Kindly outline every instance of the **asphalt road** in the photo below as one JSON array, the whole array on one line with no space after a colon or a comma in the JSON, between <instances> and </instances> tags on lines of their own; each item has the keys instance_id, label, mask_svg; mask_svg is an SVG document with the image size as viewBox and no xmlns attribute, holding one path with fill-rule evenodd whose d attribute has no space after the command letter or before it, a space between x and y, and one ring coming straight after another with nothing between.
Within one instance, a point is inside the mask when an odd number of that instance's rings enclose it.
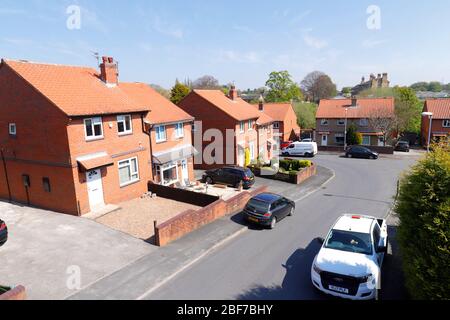
<instances>
[{"instance_id":1,"label":"asphalt road","mask_svg":"<svg viewBox=\"0 0 450 320\"><path fill-rule=\"evenodd\" d=\"M330 227L342 213L354 213L385 217L391 208L396 190L396 185L399 175L417 160L410 156L388 156L375 160L344 159L336 155L320 155L315 158L315 162L335 171L336 177L322 189L298 203L295 215L279 222L274 231L250 227L250 230L213 252L146 297L148 299L306 299L323 299L327 297L315 291L310 283L310 270L312 262L320 247L315 238L325 236Z\"/></svg>"}]
</instances>

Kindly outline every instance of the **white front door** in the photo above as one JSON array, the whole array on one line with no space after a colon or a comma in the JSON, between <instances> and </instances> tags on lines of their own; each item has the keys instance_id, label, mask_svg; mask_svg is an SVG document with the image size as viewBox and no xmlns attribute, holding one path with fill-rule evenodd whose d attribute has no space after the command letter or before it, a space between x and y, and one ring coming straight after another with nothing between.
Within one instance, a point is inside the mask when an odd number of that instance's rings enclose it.
<instances>
[{"instance_id":1,"label":"white front door","mask_svg":"<svg viewBox=\"0 0 450 320\"><path fill-rule=\"evenodd\" d=\"M189 177L188 164L187 160L183 160L181 161L182 173L182 184L185 184L186 179L188 181L189 181Z\"/></svg>"},{"instance_id":2,"label":"white front door","mask_svg":"<svg viewBox=\"0 0 450 320\"><path fill-rule=\"evenodd\" d=\"M90 209L92 211L99 207L104 206L103 189L102 185L101 170L97 168L97 170L88 171L86 174L87 178L87 187L89 199Z\"/></svg>"},{"instance_id":3,"label":"white front door","mask_svg":"<svg viewBox=\"0 0 450 320\"><path fill-rule=\"evenodd\" d=\"M244 149L240 146L238 146L238 165L240 166L244 166L245 162L245 153Z\"/></svg>"},{"instance_id":4,"label":"white front door","mask_svg":"<svg viewBox=\"0 0 450 320\"><path fill-rule=\"evenodd\" d=\"M323 146L327 146L328 139L328 135L322 135L322 141L321 145Z\"/></svg>"},{"instance_id":5,"label":"white front door","mask_svg":"<svg viewBox=\"0 0 450 320\"><path fill-rule=\"evenodd\" d=\"M250 142L249 145L250 155L250 159L251 161L255 160L255 144L254 142Z\"/></svg>"}]
</instances>

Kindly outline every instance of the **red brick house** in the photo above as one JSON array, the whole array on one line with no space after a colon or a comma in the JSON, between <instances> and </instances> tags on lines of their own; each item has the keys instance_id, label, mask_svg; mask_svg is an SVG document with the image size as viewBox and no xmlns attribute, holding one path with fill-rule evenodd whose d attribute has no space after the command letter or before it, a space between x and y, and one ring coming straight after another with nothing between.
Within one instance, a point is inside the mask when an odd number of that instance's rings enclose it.
<instances>
[{"instance_id":1,"label":"red brick house","mask_svg":"<svg viewBox=\"0 0 450 320\"><path fill-rule=\"evenodd\" d=\"M0 179L0 197L27 204L73 215L82 215L100 208L105 204L122 202L142 195L148 190L147 185L154 177L152 166L152 145L148 123L167 122L151 110L161 108L162 98L151 88L141 84L129 84L119 83L117 65L112 58L104 57L99 72L91 68L34 63L23 61L2 60L0 67L0 145L1 152ZM169 121L184 122L192 118L178 112L179 108L164 101Z\"/></svg>"},{"instance_id":2,"label":"red brick house","mask_svg":"<svg viewBox=\"0 0 450 320\"><path fill-rule=\"evenodd\" d=\"M261 101L257 107L261 110L274 120L274 129L279 132L273 137L280 142L287 141L293 141L299 138L301 129L298 124L297 116L293 108L292 104L288 103L266 103L261 100Z\"/></svg>"},{"instance_id":3,"label":"red brick house","mask_svg":"<svg viewBox=\"0 0 450 320\"><path fill-rule=\"evenodd\" d=\"M423 112L431 112L432 114L431 140L438 140L442 138L450 136L450 99L434 99L426 100L425 102ZM428 144L430 120L428 116L422 117L421 133L422 141L422 145L426 147Z\"/></svg>"},{"instance_id":4,"label":"red brick house","mask_svg":"<svg viewBox=\"0 0 450 320\"><path fill-rule=\"evenodd\" d=\"M390 97L389 98L337 99L324 99L320 101L316 116L316 138L318 145L322 147L331 146L344 146L345 125L349 126L353 124L362 135L363 139L362 144L368 146L385 146L383 133L370 125L369 117L386 117L386 119L394 117L395 109L394 98Z\"/></svg>"},{"instance_id":5,"label":"red brick house","mask_svg":"<svg viewBox=\"0 0 450 320\"><path fill-rule=\"evenodd\" d=\"M273 136L272 124L273 120L239 97L233 85L228 96L219 90L194 90L179 103L179 107L196 119L196 123L194 135L194 145L200 152L196 159L196 167L206 169L223 166L223 164L244 166L245 162L245 150L249 150L251 162L261 157L266 161L272 157L273 145L272 134ZM218 134L223 139L215 139Z\"/></svg>"}]
</instances>

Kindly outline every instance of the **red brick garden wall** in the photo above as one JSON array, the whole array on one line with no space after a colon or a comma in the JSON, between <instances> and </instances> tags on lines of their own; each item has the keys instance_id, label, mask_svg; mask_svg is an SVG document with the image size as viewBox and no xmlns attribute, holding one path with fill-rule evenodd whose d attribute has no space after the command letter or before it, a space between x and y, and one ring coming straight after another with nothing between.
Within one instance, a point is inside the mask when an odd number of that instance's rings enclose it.
<instances>
[{"instance_id":1,"label":"red brick garden wall","mask_svg":"<svg viewBox=\"0 0 450 320\"><path fill-rule=\"evenodd\" d=\"M267 187L264 186L252 191L245 191L225 201L221 199L199 210L188 210L169 220L155 227L155 233L156 245L163 246L182 237L183 236L193 231L222 217L239 211L243 209L250 198L256 195L267 191Z\"/></svg>"}]
</instances>

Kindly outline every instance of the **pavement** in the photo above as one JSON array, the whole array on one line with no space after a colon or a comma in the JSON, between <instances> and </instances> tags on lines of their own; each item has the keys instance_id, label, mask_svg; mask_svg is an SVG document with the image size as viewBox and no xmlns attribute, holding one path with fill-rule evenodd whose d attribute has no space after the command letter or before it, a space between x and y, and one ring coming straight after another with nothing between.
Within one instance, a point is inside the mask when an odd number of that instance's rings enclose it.
<instances>
[{"instance_id":1,"label":"pavement","mask_svg":"<svg viewBox=\"0 0 450 320\"><path fill-rule=\"evenodd\" d=\"M137 261L82 290L67 298L71 300L101 300L124 299L142 299L156 291L162 286L191 266L216 251L231 240L252 229L244 221L242 213L239 212L233 215L224 217L193 232L180 239L145 256ZM280 191L284 194L300 199L319 189L333 177L334 173L327 168L319 167L318 175L310 179L300 186L295 186L292 190L290 185L282 182L257 178L257 186L268 183L271 191L276 192Z\"/></svg>"},{"instance_id":2,"label":"pavement","mask_svg":"<svg viewBox=\"0 0 450 320\"><path fill-rule=\"evenodd\" d=\"M29 299L62 299L74 292L72 288L77 285L70 280L79 272L81 288L123 267L139 258L156 250L157 248L125 234L103 226L91 220L61 214L0 201L0 218L5 221L8 227L9 235L7 243L0 250L0 284L9 286L24 285Z\"/></svg>"},{"instance_id":3,"label":"pavement","mask_svg":"<svg viewBox=\"0 0 450 320\"><path fill-rule=\"evenodd\" d=\"M388 217L393 205L397 182L400 175L417 161L419 157L391 155L382 157L377 160L347 159L335 154L325 155L320 154L314 160L318 165L332 169L335 173L335 178L317 191L298 203L295 215L279 222L274 230L252 228L229 241L187 268L142 298L153 300L203 299L210 300L221 299L263 300L267 299L308 300L321 300L330 298L314 290L311 284L310 273L312 262L321 247L315 239L325 237L329 229L339 216L344 213L366 214L382 218ZM398 248L395 242L395 224L390 220L390 249L383 272L382 294L384 299L404 299L405 295L401 283Z\"/></svg>"}]
</instances>

